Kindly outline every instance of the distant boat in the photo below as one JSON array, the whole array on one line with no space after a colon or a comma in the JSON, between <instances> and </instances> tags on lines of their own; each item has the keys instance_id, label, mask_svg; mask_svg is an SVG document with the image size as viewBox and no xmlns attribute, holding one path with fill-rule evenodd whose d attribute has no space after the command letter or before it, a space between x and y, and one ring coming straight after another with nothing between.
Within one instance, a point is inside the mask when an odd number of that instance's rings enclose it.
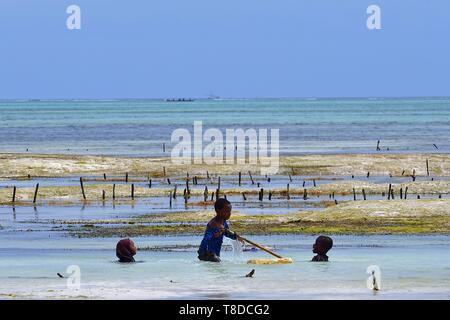
<instances>
[{"instance_id":1,"label":"distant boat","mask_svg":"<svg viewBox=\"0 0 450 320\"><path fill-rule=\"evenodd\" d=\"M221 99L220 96L215 95L211 94L210 94L207 99L212 100L217 100Z\"/></svg>"},{"instance_id":2,"label":"distant boat","mask_svg":"<svg viewBox=\"0 0 450 320\"><path fill-rule=\"evenodd\" d=\"M188 99L184 98L176 98L178 99L171 98L173 99L166 99L166 102L192 102L196 100L189 98Z\"/></svg>"}]
</instances>

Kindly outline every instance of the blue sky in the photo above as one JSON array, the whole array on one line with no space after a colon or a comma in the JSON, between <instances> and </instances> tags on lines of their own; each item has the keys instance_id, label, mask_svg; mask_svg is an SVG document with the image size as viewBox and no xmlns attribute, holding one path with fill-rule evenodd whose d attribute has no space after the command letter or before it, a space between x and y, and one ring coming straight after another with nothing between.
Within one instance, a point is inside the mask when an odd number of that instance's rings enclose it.
<instances>
[{"instance_id":1,"label":"blue sky","mask_svg":"<svg viewBox=\"0 0 450 320\"><path fill-rule=\"evenodd\" d=\"M0 0L0 99L37 98L128 98L205 97L211 93L225 97L326 97L401 96L449 96L450 54L450 1L446 0L370 0L151 0L111 1L107 0ZM382 12L382 30L369 31L366 27L366 8L371 4L380 5ZM66 27L66 8L71 4L80 5L82 13L82 30L69 31Z\"/></svg>"}]
</instances>

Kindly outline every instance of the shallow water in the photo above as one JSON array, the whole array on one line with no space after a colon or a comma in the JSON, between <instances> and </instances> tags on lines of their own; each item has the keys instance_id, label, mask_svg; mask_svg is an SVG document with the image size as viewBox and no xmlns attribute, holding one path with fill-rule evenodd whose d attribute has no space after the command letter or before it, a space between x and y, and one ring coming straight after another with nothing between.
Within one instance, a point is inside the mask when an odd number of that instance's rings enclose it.
<instances>
[{"instance_id":1,"label":"shallow water","mask_svg":"<svg viewBox=\"0 0 450 320\"><path fill-rule=\"evenodd\" d=\"M170 154L171 146L170 139L172 131L177 128L187 128L192 132L193 121L203 121L204 130L212 126L223 131L228 128L280 128L280 149L282 154L323 153L361 153L374 152L379 138L384 152L388 147L391 152L450 152L449 134L450 112L450 98L409 98L381 99L264 99L226 100L197 100L193 102L177 103L154 100L68 101L0 101L0 152L25 152L28 147L30 153L58 153L157 156ZM167 146L165 154L162 149L163 141ZM432 145L437 144L439 150Z\"/></svg>"},{"instance_id":2,"label":"shallow water","mask_svg":"<svg viewBox=\"0 0 450 320\"><path fill-rule=\"evenodd\" d=\"M191 248L173 251L139 251L136 257L139 263L131 264L122 264L115 262L114 247L116 239L76 239L53 236L49 239L45 234L33 234L21 239L11 239L2 232L0 250L0 298L10 298L12 294L19 298L66 298L185 299L247 299L258 298L281 299L389 299L393 298L416 299L450 298L450 257L446 254L450 248L450 236L411 236L407 237L391 236L334 236L335 247L329 253L330 263L309 263L312 256L310 248L314 238L310 236L286 236L254 237L255 241L271 246L281 255L291 257L296 261L289 265L246 265L246 259L259 257L269 258L264 252L244 252L239 256L228 250L222 251L222 264L197 261L195 251L201 237L143 237L134 239L140 247L184 245L191 244ZM66 275L66 267L74 264L81 268L81 287L77 289L66 288L66 280L56 277L57 272ZM368 265L378 265L381 270L381 291L374 292L366 287ZM244 277L252 269L256 269L253 279Z\"/></svg>"},{"instance_id":3,"label":"shallow water","mask_svg":"<svg viewBox=\"0 0 450 320\"><path fill-rule=\"evenodd\" d=\"M360 176L353 177L349 176L284 176L278 175L270 177L270 183L266 177L255 175L253 178L256 183L252 184L247 176L243 176L242 184L239 188L237 181L237 176L221 176L221 186L225 191L227 188L258 191L265 189L263 201L259 201L257 194L246 194L246 201L241 194L230 195L226 196L233 204L233 211L248 214L282 214L324 209L326 201L353 201L353 195L325 195L317 196L308 194L307 201L303 199L303 190L326 184L338 183L342 181L359 181L377 184L385 184L387 194L387 184L392 183L404 183L412 181L410 176L394 177L373 175L369 178ZM129 198L113 201L108 198L102 203L99 197L97 202L75 205L68 205L64 203L64 198L58 205L58 199L54 199L51 206L46 205L46 200L40 201L34 206L30 201L23 206L16 206L6 205L0 206L0 223L12 221L35 221L54 219L96 219L119 218L131 215L148 214L158 214L174 212L191 212L197 210L212 209L199 203L203 201L203 195L193 196L189 199L189 206L185 205L182 193L185 183L184 177L170 177L171 181L170 186L165 179L158 178L152 181L152 188L161 188L167 190L167 195L137 198L132 202ZM9 188L12 195L12 185L18 188L33 187L39 182L40 187L63 186L79 186L79 177L70 176L54 178L34 178L27 180L7 179L0 182L0 188ZM190 185L191 190L196 190L203 194L204 186L208 187L209 192L217 188L217 181L213 179L209 181L203 181L198 185ZM284 195L276 194L268 201L269 192L276 189L285 190L288 184L291 191L298 194L291 194L289 199ZM105 183L110 186L112 181L102 182L99 177L87 176L84 185ZM427 199L450 198L450 194L420 194L421 199ZM432 177L420 176L415 181L448 180L447 176ZM377 194L367 194L366 199L371 200L386 199L387 195ZM170 206L168 194L177 185L177 198L172 200L172 206ZM135 186L148 188L147 182L134 182ZM408 193L408 199L418 199L416 194ZM363 196L357 193L356 200L362 200ZM115 181L116 184L130 184L123 181ZM395 197L399 198L399 191L395 190ZM92 181L87 178L96 178L101 181ZM132 177L136 179L143 177Z\"/></svg>"}]
</instances>

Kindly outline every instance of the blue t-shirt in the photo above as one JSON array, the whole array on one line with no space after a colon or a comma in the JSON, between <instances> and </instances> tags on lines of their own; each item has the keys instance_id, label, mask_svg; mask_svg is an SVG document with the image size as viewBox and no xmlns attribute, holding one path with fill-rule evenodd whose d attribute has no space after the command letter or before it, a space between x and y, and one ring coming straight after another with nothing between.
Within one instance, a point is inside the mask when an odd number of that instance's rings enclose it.
<instances>
[{"instance_id":1,"label":"blue t-shirt","mask_svg":"<svg viewBox=\"0 0 450 320\"><path fill-rule=\"evenodd\" d=\"M214 237L215 233L219 232L220 228L212 228L208 224L202 241L200 245L199 251L200 255L202 253L210 252L211 253L215 253L219 258L224 235L234 240L236 239L236 235L225 235L226 231L224 231L218 238ZM225 220L224 225L225 230L228 230L228 225L226 221Z\"/></svg>"}]
</instances>

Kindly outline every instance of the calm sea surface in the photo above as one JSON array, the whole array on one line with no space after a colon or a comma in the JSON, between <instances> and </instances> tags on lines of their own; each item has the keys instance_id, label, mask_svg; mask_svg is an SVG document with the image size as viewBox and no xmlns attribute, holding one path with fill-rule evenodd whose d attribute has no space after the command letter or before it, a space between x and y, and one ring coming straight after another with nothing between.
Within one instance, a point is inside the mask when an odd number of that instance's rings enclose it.
<instances>
[{"instance_id":1,"label":"calm sea surface","mask_svg":"<svg viewBox=\"0 0 450 320\"><path fill-rule=\"evenodd\" d=\"M191 102L168 102L161 100L59 101L0 101L0 152L26 152L27 147L30 153L59 153L143 156L156 156L169 155L173 145L170 141L172 131L177 128L185 128L193 132L193 121L203 121L204 130L211 127L218 128L224 133L227 128L255 128L280 129L280 154L327 153L360 153L375 152L377 142L380 138L383 151L400 153L409 152L450 152L450 98L412 98L408 99L307 99L199 100ZM166 143L166 154L162 149L162 143Z\"/></svg>"}]
</instances>

